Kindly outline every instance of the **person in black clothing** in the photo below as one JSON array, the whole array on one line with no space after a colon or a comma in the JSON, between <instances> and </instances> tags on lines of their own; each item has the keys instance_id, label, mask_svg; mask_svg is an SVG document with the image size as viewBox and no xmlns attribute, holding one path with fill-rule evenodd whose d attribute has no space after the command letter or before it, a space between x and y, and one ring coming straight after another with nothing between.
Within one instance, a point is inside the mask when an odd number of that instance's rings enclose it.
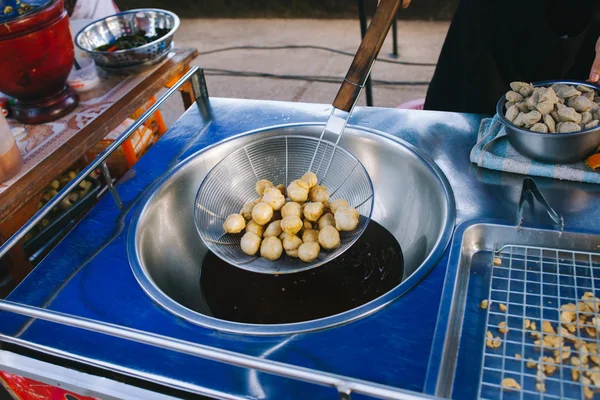
<instances>
[{"instance_id":1,"label":"person in black clothing","mask_svg":"<svg viewBox=\"0 0 600 400\"><path fill-rule=\"evenodd\" d=\"M424 109L485 114L494 114L497 101L509 88L509 83L515 81L531 82L561 79L588 80L597 83L600 78L600 0L461 0L451 24L439 58L435 72L427 93Z\"/></svg>"}]
</instances>

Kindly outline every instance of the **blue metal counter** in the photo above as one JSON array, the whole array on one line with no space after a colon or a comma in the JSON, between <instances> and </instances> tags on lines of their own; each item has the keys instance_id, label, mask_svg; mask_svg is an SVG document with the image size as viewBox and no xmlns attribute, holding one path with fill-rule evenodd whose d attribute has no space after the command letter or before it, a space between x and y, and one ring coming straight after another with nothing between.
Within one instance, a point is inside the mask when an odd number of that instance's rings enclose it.
<instances>
[{"instance_id":1,"label":"blue metal counter","mask_svg":"<svg viewBox=\"0 0 600 400\"><path fill-rule=\"evenodd\" d=\"M276 337L257 337L222 333L192 324L166 311L147 296L133 276L127 257L126 238L131 217L149 186L175 165L208 145L243 132L266 127L311 123L324 123L329 113L328 105L211 98L212 117L203 117L195 106L190 108L170 130L127 174L117 186L125 209L120 210L110 196L106 196L33 272L9 296L9 300L133 328L255 356L415 391L422 392L431 351L449 250L425 279L405 295L374 314L350 323L321 331ZM205 360L74 328L7 313L0 313L0 332L31 343L67 352L80 361L111 370L128 370L127 374L182 388L177 382L189 383L231 395L252 398L330 398L337 393L333 390ZM474 218L490 218L513 221L523 177L477 169L469 163L469 151L474 144L481 117L473 115L374 108L356 108L350 121L351 125L396 136L414 145L434 160L447 176L455 194L458 223ZM598 187L536 178L541 188L572 229L589 228L590 224L600 225L600 202L597 196Z\"/></svg>"}]
</instances>

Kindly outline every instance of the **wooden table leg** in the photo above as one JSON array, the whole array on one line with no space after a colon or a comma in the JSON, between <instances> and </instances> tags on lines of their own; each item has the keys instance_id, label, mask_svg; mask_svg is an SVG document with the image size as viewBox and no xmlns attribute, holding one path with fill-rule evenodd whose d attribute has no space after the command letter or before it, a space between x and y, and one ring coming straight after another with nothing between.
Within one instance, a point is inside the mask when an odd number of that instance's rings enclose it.
<instances>
[{"instance_id":1,"label":"wooden table leg","mask_svg":"<svg viewBox=\"0 0 600 400\"><path fill-rule=\"evenodd\" d=\"M9 218L0 224L0 242L4 242L9 238L33 216L37 210L37 205L41 197L41 193L33 197L18 210L12 214ZM33 267L28 257L20 243L12 248L3 259L8 268L10 274L15 283L19 283L32 271Z\"/></svg>"}]
</instances>

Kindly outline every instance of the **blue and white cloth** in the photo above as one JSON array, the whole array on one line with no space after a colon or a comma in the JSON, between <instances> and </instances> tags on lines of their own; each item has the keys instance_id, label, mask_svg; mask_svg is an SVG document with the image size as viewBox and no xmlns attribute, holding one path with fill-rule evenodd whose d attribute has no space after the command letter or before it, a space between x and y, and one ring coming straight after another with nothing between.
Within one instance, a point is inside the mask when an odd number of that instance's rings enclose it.
<instances>
[{"instance_id":1,"label":"blue and white cloth","mask_svg":"<svg viewBox=\"0 0 600 400\"><path fill-rule=\"evenodd\" d=\"M570 164L547 164L527 158L516 151L509 142L502 122L496 116L492 118L487 118L482 121L479 129L477 141L470 154L470 161L483 168L525 175L545 177L562 180L600 184L600 172L595 172L586 165L584 161Z\"/></svg>"}]
</instances>

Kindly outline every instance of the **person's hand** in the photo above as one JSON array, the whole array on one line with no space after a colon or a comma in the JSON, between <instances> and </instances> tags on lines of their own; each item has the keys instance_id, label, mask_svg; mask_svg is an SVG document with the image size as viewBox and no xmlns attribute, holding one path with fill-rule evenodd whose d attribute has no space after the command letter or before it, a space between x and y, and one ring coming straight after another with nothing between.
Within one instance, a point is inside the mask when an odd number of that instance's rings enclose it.
<instances>
[{"instance_id":1,"label":"person's hand","mask_svg":"<svg viewBox=\"0 0 600 400\"><path fill-rule=\"evenodd\" d=\"M404 9L408 8L411 2L411 0L402 0L401 8L402 7ZM378 4L379 6L380 0L378 0L377 6Z\"/></svg>"},{"instance_id":2,"label":"person's hand","mask_svg":"<svg viewBox=\"0 0 600 400\"><path fill-rule=\"evenodd\" d=\"M593 83L597 83L600 79L600 37L599 37L596 43L595 47L595 51L596 53L594 61L591 68L588 81Z\"/></svg>"}]
</instances>

